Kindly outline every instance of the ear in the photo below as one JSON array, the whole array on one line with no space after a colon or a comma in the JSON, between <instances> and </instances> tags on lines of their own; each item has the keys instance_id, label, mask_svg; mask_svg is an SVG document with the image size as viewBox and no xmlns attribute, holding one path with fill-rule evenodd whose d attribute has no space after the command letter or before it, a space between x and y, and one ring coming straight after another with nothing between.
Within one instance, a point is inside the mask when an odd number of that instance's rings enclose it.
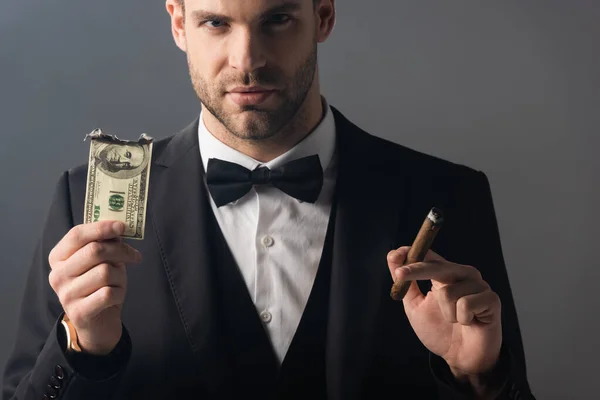
<instances>
[{"instance_id":1,"label":"ear","mask_svg":"<svg viewBox=\"0 0 600 400\"><path fill-rule=\"evenodd\" d=\"M185 34L185 8L182 3L185 0L166 0L166 9L170 16L171 20L171 28L173 37L176 44L182 51L187 52L187 44Z\"/></svg>"},{"instance_id":2,"label":"ear","mask_svg":"<svg viewBox=\"0 0 600 400\"><path fill-rule=\"evenodd\" d=\"M319 0L316 6L317 26L317 37L318 43L322 43L328 38L332 31L334 27L336 19L335 0Z\"/></svg>"}]
</instances>

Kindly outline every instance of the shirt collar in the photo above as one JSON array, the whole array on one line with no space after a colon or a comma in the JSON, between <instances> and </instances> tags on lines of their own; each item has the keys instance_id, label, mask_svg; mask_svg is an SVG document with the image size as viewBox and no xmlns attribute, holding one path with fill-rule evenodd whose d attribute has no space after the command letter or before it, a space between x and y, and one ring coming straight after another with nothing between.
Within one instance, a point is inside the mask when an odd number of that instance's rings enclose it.
<instances>
[{"instance_id":1,"label":"shirt collar","mask_svg":"<svg viewBox=\"0 0 600 400\"><path fill-rule=\"evenodd\" d=\"M230 147L219 140L210 133L204 123L201 111L198 129L199 144L204 170L207 171L207 166L209 158L217 158L226 161L236 163L250 170L254 170L258 166L263 165L271 169L276 168L290 161L315 154L319 156L323 171L327 170L331 163L335 148L335 140L336 136L335 121L329 105L324 98L322 98L325 114L321 121L310 134L290 150L274 159L266 163L262 163Z\"/></svg>"}]
</instances>

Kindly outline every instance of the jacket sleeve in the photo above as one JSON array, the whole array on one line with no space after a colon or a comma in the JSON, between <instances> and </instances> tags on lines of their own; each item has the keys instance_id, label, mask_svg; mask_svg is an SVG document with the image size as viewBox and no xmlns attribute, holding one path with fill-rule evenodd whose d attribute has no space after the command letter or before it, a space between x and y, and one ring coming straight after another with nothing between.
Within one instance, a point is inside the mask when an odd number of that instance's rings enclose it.
<instances>
[{"instance_id":1,"label":"jacket sleeve","mask_svg":"<svg viewBox=\"0 0 600 400\"><path fill-rule=\"evenodd\" d=\"M126 329L115 354L99 357L78 358L65 354L62 328L59 322L63 312L62 307L48 280L50 269L48 258L49 252L73 226L69 184L69 175L66 171L60 178L28 274L18 322L16 340L6 365L3 378L2 396L4 400L22 400L51 398L62 399L111 399L117 390L131 353L131 344Z\"/></svg>"},{"instance_id":2,"label":"jacket sleeve","mask_svg":"<svg viewBox=\"0 0 600 400\"><path fill-rule=\"evenodd\" d=\"M502 384L497 395L496 400L535 400L527 381L525 355L517 315L503 255L497 220L496 216L489 182L487 176L478 170L463 192L464 196L460 199L470 206L468 222L465 226L465 239L469 244L471 251L472 257L469 261L481 271L483 278L499 296L502 304L502 326L503 342L500 361L501 365L500 371ZM453 378L449 369L443 359L431 353L430 358L431 369L437 384L441 400L452 400L473 399L471 395L459 386Z\"/></svg>"}]
</instances>

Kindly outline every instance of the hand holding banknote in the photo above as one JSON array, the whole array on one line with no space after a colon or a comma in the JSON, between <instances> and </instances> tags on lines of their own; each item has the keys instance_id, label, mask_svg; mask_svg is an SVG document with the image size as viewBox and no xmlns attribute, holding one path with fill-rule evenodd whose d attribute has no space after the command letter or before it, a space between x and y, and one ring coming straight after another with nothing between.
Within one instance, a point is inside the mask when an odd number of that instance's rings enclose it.
<instances>
[{"instance_id":1,"label":"hand holding banknote","mask_svg":"<svg viewBox=\"0 0 600 400\"><path fill-rule=\"evenodd\" d=\"M73 227L51 251L49 257L51 269L49 280L51 286L57 295L64 310L77 332L79 345L83 351L93 354L108 354L118 343L122 334L121 311L127 287L126 265L141 262L141 254L123 241L120 237L124 232L125 226L122 222L108 221L101 221L89 224L83 224Z\"/></svg>"},{"instance_id":2,"label":"hand holding banknote","mask_svg":"<svg viewBox=\"0 0 600 400\"><path fill-rule=\"evenodd\" d=\"M49 282L59 299L65 313L62 323L69 332L73 331L77 350L99 355L110 353L118 343L122 334L121 312L127 286L126 264L141 262L141 254L122 240L125 238L143 240L152 149L152 138L143 134L137 142L120 140L114 136L107 135L98 129L85 136L91 139L85 200L84 223L71 229L49 254L50 273Z\"/></svg>"}]
</instances>

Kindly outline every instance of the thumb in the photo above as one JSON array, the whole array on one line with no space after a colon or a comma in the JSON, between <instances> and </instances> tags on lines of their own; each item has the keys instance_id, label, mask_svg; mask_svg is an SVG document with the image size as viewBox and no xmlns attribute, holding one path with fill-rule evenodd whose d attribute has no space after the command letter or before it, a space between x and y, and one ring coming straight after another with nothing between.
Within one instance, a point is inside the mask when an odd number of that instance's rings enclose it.
<instances>
[{"instance_id":1,"label":"thumb","mask_svg":"<svg viewBox=\"0 0 600 400\"><path fill-rule=\"evenodd\" d=\"M409 288L406 294L402 299L405 309L405 310L409 311L419 306L419 305L425 298L425 297L418 285L417 281L413 280L410 284ZM399 269L395 273L395 281L402 278L399 277L402 275Z\"/></svg>"},{"instance_id":2,"label":"thumb","mask_svg":"<svg viewBox=\"0 0 600 400\"><path fill-rule=\"evenodd\" d=\"M395 271L404 265L409 251L411 246L403 246L396 249L390 251L387 256L388 265L391 276L394 281L396 281Z\"/></svg>"},{"instance_id":3,"label":"thumb","mask_svg":"<svg viewBox=\"0 0 600 400\"><path fill-rule=\"evenodd\" d=\"M402 246L395 250L390 251L387 257L389 269L394 282L398 281L402 276L401 267L405 265L408 254L412 246ZM411 309L418 306L425 298L416 281L412 281L406 294L402 299L406 310Z\"/></svg>"}]
</instances>

